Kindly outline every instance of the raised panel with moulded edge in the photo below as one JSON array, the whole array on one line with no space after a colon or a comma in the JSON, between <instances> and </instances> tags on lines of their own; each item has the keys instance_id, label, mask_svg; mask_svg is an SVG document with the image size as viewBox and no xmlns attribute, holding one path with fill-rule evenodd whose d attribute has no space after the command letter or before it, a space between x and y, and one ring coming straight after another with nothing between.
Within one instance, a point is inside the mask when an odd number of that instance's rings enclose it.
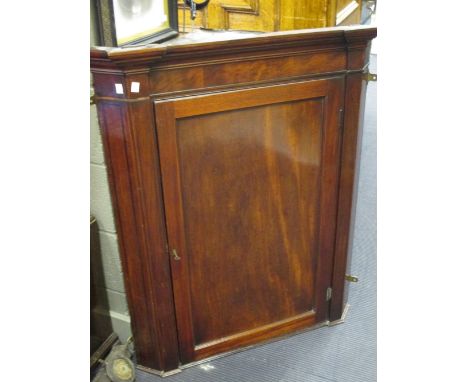
<instances>
[{"instance_id":1,"label":"raised panel with moulded edge","mask_svg":"<svg viewBox=\"0 0 468 382\"><path fill-rule=\"evenodd\" d=\"M160 146L162 178L170 250L178 253L171 260L181 360L186 363L296 329L312 326L328 319L327 287L331 285L340 154L340 116L343 105L344 78L333 78L271 86L225 93L155 102L156 127Z\"/></svg>"}]
</instances>

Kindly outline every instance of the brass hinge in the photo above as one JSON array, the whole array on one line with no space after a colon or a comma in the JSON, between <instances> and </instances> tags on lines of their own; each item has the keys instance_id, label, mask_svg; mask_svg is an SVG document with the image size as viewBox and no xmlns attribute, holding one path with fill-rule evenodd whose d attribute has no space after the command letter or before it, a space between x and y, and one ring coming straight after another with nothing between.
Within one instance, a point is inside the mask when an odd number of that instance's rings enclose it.
<instances>
[{"instance_id":1,"label":"brass hinge","mask_svg":"<svg viewBox=\"0 0 468 382\"><path fill-rule=\"evenodd\" d=\"M332 288L330 287L328 287L326 291L326 301L330 301L332 297Z\"/></svg>"},{"instance_id":2,"label":"brass hinge","mask_svg":"<svg viewBox=\"0 0 468 382\"><path fill-rule=\"evenodd\" d=\"M94 88L92 87L90 87L90 105L94 105L95 103L95 97Z\"/></svg>"},{"instance_id":3,"label":"brass hinge","mask_svg":"<svg viewBox=\"0 0 468 382\"><path fill-rule=\"evenodd\" d=\"M345 280L351 282L356 282L360 281L358 279L358 277L350 275L345 275Z\"/></svg>"},{"instance_id":4,"label":"brass hinge","mask_svg":"<svg viewBox=\"0 0 468 382\"><path fill-rule=\"evenodd\" d=\"M367 81L368 82L373 81L377 81L377 74L371 73L367 71L368 72L363 73L363 80Z\"/></svg>"}]
</instances>

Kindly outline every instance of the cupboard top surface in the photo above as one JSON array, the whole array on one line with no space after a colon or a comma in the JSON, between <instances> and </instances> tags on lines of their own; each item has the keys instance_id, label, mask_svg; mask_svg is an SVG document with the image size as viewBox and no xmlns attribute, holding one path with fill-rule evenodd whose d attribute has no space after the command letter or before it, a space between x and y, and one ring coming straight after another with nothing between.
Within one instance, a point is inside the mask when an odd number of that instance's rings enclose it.
<instances>
[{"instance_id":1,"label":"cupboard top surface","mask_svg":"<svg viewBox=\"0 0 468 382\"><path fill-rule=\"evenodd\" d=\"M293 46L314 44L347 43L362 40L370 40L376 36L377 28L369 26L346 26L342 27L336 27L308 29L267 33L262 33L251 38L252 34L246 33L243 39L238 32L235 38L226 40L222 31L218 33L220 41L213 37L214 41L204 42L205 41L176 44L150 44L145 46L121 48L103 47L95 47L91 49L91 67L98 67L101 59L107 59L116 63L129 64L131 61L148 64L166 56L182 56L186 53L207 55L211 52L228 50L232 52L239 50L248 50L258 48L264 48L271 49L277 47L285 47L292 44Z\"/></svg>"}]
</instances>

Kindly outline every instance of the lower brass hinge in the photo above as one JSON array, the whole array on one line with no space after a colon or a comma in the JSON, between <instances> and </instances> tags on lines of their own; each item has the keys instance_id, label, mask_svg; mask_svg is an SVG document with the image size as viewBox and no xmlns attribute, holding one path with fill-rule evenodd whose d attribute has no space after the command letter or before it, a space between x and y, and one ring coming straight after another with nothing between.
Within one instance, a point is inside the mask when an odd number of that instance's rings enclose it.
<instances>
[{"instance_id":1,"label":"lower brass hinge","mask_svg":"<svg viewBox=\"0 0 468 382\"><path fill-rule=\"evenodd\" d=\"M359 281L358 277L350 275L345 275L345 280L351 282L357 282Z\"/></svg>"},{"instance_id":2,"label":"lower brass hinge","mask_svg":"<svg viewBox=\"0 0 468 382\"><path fill-rule=\"evenodd\" d=\"M377 81L377 74L372 73L368 72L364 72L366 73L363 73L363 80L364 80L368 82L373 81Z\"/></svg>"}]
</instances>

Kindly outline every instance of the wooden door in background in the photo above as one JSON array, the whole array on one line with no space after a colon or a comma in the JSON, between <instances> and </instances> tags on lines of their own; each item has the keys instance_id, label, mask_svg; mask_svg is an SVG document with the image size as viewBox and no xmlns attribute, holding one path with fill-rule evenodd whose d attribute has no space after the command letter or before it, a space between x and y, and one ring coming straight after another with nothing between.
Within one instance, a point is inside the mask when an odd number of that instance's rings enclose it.
<instances>
[{"instance_id":1,"label":"wooden door in background","mask_svg":"<svg viewBox=\"0 0 468 382\"><path fill-rule=\"evenodd\" d=\"M278 18L279 14L276 11L276 5L275 1L269 0L210 0L208 6L202 10L197 12L197 16L194 22L195 26L199 28L219 30L267 31L272 31L277 30ZM186 13L183 12L184 6L184 0L178 0L179 18L179 30L182 30L185 15L185 24L190 31L191 24L189 8L186 6Z\"/></svg>"},{"instance_id":2,"label":"wooden door in background","mask_svg":"<svg viewBox=\"0 0 468 382\"><path fill-rule=\"evenodd\" d=\"M155 114L160 151L164 199L179 340L179 348L182 364L326 321L328 316L327 288L331 285L341 138L340 122L343 94L343 78L336 78L285 84L207 95L155 102Z\"/></svg>"},{"instance_id":3,"label":"wooden door in background","mask_svg":"<svg viewBox=\"0 0 468 382\"><path fill-rule=\"evenodd\" d=\"M238 0L211 0L206 8L198 12L193 25L198 28L220 30L261 31L265 32L300 29L316 28L339 25L359 24L361 0ZM178 0L179 18L179 31L183 29L185 13L186 30L190 32L192 23L188 6L184 12L184 0Z\"/></svg>"}]
</instances>

